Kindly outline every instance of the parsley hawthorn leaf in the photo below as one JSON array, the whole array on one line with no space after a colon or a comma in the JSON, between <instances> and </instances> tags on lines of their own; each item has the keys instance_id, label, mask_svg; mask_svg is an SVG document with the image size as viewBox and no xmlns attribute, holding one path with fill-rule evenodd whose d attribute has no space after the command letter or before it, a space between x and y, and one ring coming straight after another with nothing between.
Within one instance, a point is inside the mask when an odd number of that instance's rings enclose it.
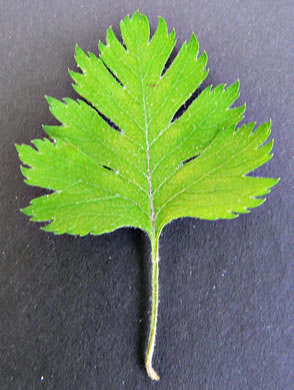
<instances>
[{"instance_id":1,"label":"parsley hawthorn leaf","mask_svg":"<svg viewBox=\"0 0 294 390\"><path fill-rule=\"evenodd\" d=\"M33 199L23 212L36 222L49 222L43 229L56 234L97 235L109 232L124 226L133 226L141 229L149 235L152 247L152 308L149 340L146 355L146 369L151 379L160 379L152 366L152 358L154 350L158 307L158 240L163 227L174 219L188 216L210 220L234 218L263 203L265 196L279 179L252 177L247 174L267 162L271 157L272 142L265 143L270 134L270 122L263 124L254 130L254 123L235 128L243 117L245 107L230 108L239 96L239 81L228 87L220 85L215 88L208 87L195 99L180 117L175 115L207 76L207 54L198 55L199 45L194 33L188 43L184 43L176 57L164 73L165 66L175 45L175 31L169 32L165 21L160 17L155 35L150 39L149 25L147 17L136 11L131 18L127 16L120 25L124 45L117 39L111 27L107 30L106 45L99 42L100 57L90 53L86 54L77 45L75 59L82 73L69 71L75 83L73 87L83 100L73 100L65 97L62 102L47 96L51 112L62 126L43 126L50 139L32 140L33 146L17 145L19 156L24 165L21 169L27 184L52 190L52 193Z\"/></svg>"}]
</instances>

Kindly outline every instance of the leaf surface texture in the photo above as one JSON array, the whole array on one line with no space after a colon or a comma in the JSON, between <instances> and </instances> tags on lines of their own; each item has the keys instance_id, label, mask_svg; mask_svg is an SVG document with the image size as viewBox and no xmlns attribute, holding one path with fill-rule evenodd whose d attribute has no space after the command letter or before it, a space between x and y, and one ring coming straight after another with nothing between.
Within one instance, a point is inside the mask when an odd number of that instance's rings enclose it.
<instances>
[{"instance_id":1,"label":"leaf surface texture","mask_svg":"<svg viewBox=\"0 0 294 390\"><path fill-rule=\"evenodd\" d=\"M271 157L272 142L266 142L270 134L270 122L256 128L253 122L238 128L238 123L242 120L245 107L232 107L239 95L239 82L226 86L209 87L201 91L184 112L178 116L187 101L208 75L206 68L207 56L205 52L199 55L199 45L194 33L188 43L184 43L170 66L166 66L176 42L174 30L169 32L165 21L160 17L155 34L150 38L149 23L146 17L136 12L131 18L127 16L120 25L123 44L117 39L111 27L107 30L106 44L99 42L99 57L91 53L87 54L77 46L75 56L80 72L70 71L74 88L81 98L77 100L66 98L61 101L47 97L51 113L60 122L60 126L43 126L49 138L33 140L33 146L17 145L20 158L24 164L21 169L27 184L51 190L48 194L32 200L30 205L23 210L33 221L48 222L44 229L58 234L97 235L127 226L140 228L157 239L164 226L174 219L188 216L210 220L234 218L263 203L264 197L276 183L278 179L253 177L248 174L268 161Z\"/></svg>"}]
</instances>

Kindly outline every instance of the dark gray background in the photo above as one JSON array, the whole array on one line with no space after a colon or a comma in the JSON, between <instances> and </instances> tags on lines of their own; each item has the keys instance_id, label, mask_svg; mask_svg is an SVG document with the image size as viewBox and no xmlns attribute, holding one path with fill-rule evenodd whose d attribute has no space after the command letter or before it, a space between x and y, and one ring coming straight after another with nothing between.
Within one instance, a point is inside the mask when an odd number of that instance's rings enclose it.
<instances>
[{"instance_id":1,"label":"dark gray background","mask_svg":"<svg viewBox=\"0 0 294 390\"><path fill-rule=\"evenodd\" d=\"M289 390L294 388L293 300L293 215L294 27L294 0L242 1L120 1L0 0L1 154L0 194L1 198L0 306L1 310L0 337L0 389L109 390L125 389L220 390ZM205 84L231 83L239 78L241 83L239 104L247 103L246 121L255 120L259 124L271 117L275 156L266 166L259 169L258 174L282 178L264 205L233 221L210 222L188 219L175 221L165 228L161 241L159 325L154 365L161 375L159 384L151 383L144 372L143 361L148 328L149 294L149 243L142 232L132 229L122 229L111 234L98 237L77 238L68 236L56 237L41 231L38 225L31 222L18 210L43 191L24 185L14 143L28 143L31 139L44 136L40 125L54 123L44 98L44 94L58 97L75 96L66 69L74 67L74 49L76 42L85 50L97 51L97 40L104 40L106 29L111 24L117 33L120 19L138 8L149 17L153 33L159 14L166 19L170 28L175 27L178 39L177 48L195 32L202 48L208 52L210 74Z\"/></svg>"}]
</instances>

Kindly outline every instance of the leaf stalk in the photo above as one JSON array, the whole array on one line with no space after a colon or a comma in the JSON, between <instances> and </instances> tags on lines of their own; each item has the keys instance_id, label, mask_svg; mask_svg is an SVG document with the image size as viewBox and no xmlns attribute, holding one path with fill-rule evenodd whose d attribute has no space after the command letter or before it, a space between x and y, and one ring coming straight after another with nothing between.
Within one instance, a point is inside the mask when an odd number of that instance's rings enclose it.
<instances>
[{"instance_id":1,"label":"leaf stalk","mask_svg":"<svg viewBox=\"0 0 294 390\"><path fill-rule=\"evenodd\" d=\"M158 242L159 241L158 237L151 238L152 252L152 307L150 323L150 327L148 343L146 352L145 363L146 370L150 379L158 381L160 378L158 374L157 374L152 365L152 361L154 352L156 336L157 325L158 309L158 302L159 304L158 296L159 290L158 286L159 280L159 265Z\"/></svg>"}]
</instances>

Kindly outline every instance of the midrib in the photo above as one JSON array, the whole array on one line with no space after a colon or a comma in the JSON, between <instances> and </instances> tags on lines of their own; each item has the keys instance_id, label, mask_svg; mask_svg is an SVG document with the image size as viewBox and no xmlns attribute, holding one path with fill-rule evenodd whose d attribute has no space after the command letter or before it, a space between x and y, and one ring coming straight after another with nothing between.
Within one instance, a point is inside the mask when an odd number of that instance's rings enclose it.
<instances>
[{"instance_id":1,"label":"midrib","mask_svg":"<svg viewBox=\"0 0 294 390\"><path fill-rule=\"evenodd\" d=\"M141 66L140 60L138 58L140 72L140 76L142 92L142 97L144 116L145 139L146 143L146 150L147 170L147 174L148 188L150 204L150 211L151 215L150 215L152 226L152 231L154 240L156 237L155 215L153 200L152 183L150 165L150 146L148 136L148 122L146 106L145 91Z\"/></svg>"}]
</instances>

